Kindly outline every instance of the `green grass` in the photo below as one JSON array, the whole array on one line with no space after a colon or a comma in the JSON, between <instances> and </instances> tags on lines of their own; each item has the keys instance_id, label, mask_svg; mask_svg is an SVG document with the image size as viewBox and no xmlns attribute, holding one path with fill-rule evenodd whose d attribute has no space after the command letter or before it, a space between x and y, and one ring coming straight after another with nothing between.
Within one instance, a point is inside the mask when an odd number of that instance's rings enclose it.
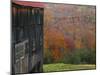
<instances>
[{"instance_id":1,"label":"green grass","mask_svg":"<svg viewBox=\"0 0 100 75\"><path fill-rule=\"evenodd\" d=\"M44 72L51 72L64 71L68 71L72 70L70 71L75 70L84 70L95 69L97 67L93 64L89 65L91 64L81 64L77 65L71 64L57 63L55 64L44 64L43 67Z\"/></svg>"}]
</instances>

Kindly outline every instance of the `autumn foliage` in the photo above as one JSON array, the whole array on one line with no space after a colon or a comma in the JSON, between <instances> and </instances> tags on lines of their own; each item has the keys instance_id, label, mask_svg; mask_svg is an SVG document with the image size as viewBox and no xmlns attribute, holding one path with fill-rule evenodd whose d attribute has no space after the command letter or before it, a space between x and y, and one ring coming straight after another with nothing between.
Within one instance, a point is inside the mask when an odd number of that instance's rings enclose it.
<instances>
[{"instance_id":1,"label":"autumn foliage","mask_svg":"<svg viewBox=\"0 0 100 75\"><path fill-rule=\"evenodd\" d=\"M77 50L84 50L84 49L89 51L94 50L95 52L95 46L96 48L95 43L96 42L95 39L96 39L95 36L95 30L96 32L95 28L96 24L95 17L95 7L93 6L86 6L72 5L56 4L50 4L48 3L44 9L44 58L50 59L50 57L52 61L51 62L63 61L64 59L67 60L67 55L74 55L75 52L80 52ZM48 55L49 54L51 55Z\"/></svg>"}]
</instances>

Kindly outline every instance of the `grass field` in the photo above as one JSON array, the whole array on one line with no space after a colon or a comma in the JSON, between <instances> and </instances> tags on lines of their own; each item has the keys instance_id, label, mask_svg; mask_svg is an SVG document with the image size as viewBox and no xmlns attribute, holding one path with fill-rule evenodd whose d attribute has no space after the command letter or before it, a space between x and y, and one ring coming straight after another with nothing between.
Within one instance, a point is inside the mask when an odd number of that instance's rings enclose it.
<instances>
[{"instance_id":1,"label":"grass field","mask_svg":"<svg viewBox=\"0 0 100 75\"><path fill-rule=\"evenodd\" d=\"M93 64L89 65L90 64L81 64L77 65L71 64L57 63L55 64L44 64L43 67L44 72L52 72L63 71L67 71L80 70L84 70L95 69L97 67Z\"/></svg>"}]
</instances>

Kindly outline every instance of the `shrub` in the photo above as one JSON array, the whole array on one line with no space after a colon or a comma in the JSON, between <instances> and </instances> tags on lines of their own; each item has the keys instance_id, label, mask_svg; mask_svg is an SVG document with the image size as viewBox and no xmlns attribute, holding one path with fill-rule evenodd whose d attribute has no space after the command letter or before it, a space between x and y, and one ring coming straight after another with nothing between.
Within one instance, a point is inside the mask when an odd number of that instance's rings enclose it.
<instances>
[{"instance_id":1,"label":"shrub","mask_svg":"<svg viewBox=\"0 0 100 75\"><path fill-rule=\"evenodd\" d=\"M95 49L78 49L73 52L69 54L66 54L64 57L63 62L69 64L95 64L96 62L96 53Z\"/></svg>"}]
</instances>

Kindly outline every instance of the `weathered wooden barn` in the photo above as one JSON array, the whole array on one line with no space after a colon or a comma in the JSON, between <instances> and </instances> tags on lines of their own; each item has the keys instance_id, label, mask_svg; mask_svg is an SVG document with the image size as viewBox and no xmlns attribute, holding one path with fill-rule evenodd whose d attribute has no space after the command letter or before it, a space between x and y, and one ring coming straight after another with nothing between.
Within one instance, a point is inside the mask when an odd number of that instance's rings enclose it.
<instances>
[{"instance_id":1,"label":"weathered wooden barn","mask_svg":"<svg viewBox=\"0 0 100 75\"><path fill-rule=\"evenodd\" d=\"M42 72L43 70L43 66L42 68L43 64L43 14L44 10L43 8L43 4L41 3L33 2L35 3L22 1L15 1L13 2L12 3L12 8L11 6L12 16L12 27L11 25L12 29L11 31L12 33L12 39L11 37L12 43L11 41L12 45L12 48L11 46L12 50L11 51L12 55L12 59L11 62L12 60L11 72L12 72L11 74L13 75L27 73Z\"/></svg>"}]
</instances>

